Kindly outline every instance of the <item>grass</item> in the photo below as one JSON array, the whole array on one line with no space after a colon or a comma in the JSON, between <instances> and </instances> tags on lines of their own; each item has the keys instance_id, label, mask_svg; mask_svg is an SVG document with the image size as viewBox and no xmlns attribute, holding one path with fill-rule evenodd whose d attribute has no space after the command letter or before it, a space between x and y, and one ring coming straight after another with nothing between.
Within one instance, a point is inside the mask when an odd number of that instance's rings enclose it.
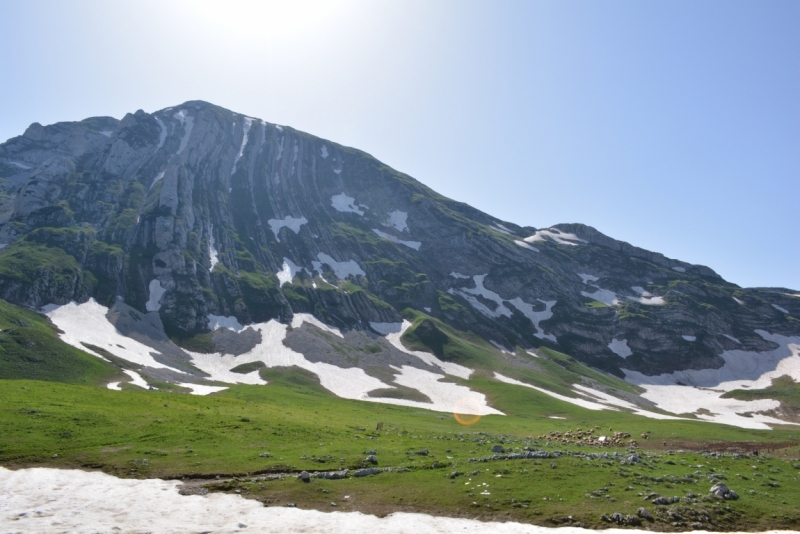
<instances>
[{"instance_id":1,"label":"grass","mask_svg":"<svg viewBox=\"0 0 800 534\"><path fill-rule=\"evenodd\" d=\"M469 385L487 395L492 405L508 415L484 417L473 426L461 426L452 415L411 408L339 399L323 389L312 374L293 368L261 370L268 386L234 386L218 394L201 397L174 392L133 390L115 391L88 386L20 380L0 380L0 464L7 467L40 466L99 469L122 477L197 477L213 491L236 491L271 504L295 502L302 507L331 510L330 501L338 502L338 509L381 514L399 510L555 525L568 515L590 527L602 527L601 514L634 514L644 504L654 515L659 507L643 502L643 495L652 492L667 496L706 495L713 482L708 477L719 474L743 497L736 502L686 501L671 507L709 517L714 528L796 528L789 518L800 517L797 461L765 456L735 459L730 453L719 458L695 451L731 445L764 450L780 447L781 455L799 456L796 428L759 431L693 421L657 421L619 412L590 412L527 388L508 385L477 375ZM649 431L650 440L641 440L643 464L625 465L613 453L629 454L623 449L580 447L548 434L579 428L628 432L635 437ZM315 479L305 485L291 477L269 481L257 474L361 468L368 450L376 450L380 467L404 467L409 471L335 481ZM591 459L563 454L559 458L470 462L470 458L487 457L496 443L517 451L526 447L580 454L609 452L612 457ZM652 525L655 530L674 529L669 520ZM689 452L669 453L665 449L684 449ZM427 457L412 453L427 448ZM449 478L457 470L464 474Z\"/></svg>"},{"instance_id":2,"label":"grass","mask_svg":"<svg viewBox=\"0 0 800 534\"><path fill-rule=\"evenodd\" d=\"M0 379L30 379L92 385L103 385L109 382L122 380L123 375L117 366L90 355L67 344L58 338L56 327L43 315L10 304L0 300Z\"/></svg>"}]
</instances>

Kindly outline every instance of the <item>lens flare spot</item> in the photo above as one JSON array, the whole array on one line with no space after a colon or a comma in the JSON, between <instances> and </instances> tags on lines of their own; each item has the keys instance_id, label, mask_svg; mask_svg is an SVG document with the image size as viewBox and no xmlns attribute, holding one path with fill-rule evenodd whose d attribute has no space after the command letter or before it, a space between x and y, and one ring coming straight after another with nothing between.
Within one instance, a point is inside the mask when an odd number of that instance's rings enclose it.
<instances>
[{"instance_id":1,"label":"lens flare spot","mask_svg":"<svg viewBox=\"0 0 800 534\"><path fill-rule=\"evenodd\" d=\"M478 422L481 418L480 414L482 406L476 399L468 398L461 398L456 404L454 411L454 417L457 422L462 425L469 426L473 425Z\"/></svg>"}]
</instances>

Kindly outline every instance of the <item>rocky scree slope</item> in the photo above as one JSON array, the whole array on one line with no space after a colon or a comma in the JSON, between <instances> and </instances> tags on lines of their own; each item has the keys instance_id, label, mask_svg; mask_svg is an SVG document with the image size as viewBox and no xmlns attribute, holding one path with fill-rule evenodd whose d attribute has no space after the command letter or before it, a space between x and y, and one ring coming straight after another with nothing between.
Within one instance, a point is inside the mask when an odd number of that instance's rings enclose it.
<instances>
[{"instance_id":1,"label":"rocky scree slope","mask_svg":"<svg viewBox=\"0 0 800 534\"><path fill-rule=\"evenodd\" d=\"M552 347L596 368L623 377L622 368L650 375L681 370L721 367L723 350L767 351L777 347L756 330L787 336L800 336L800 297L788 289L744 289L725 281L711 269L678 261L613 239L584 224L565 224L545 229L516 226L444 197L360 151L196 100L149 114L140 110L119 120L105 116L47 126L32 124L24 133L0 146L0 298L31 308L93 300L134 317L137 310L178 344L208 351L225 345L224 335L207 335L214 326L278 321L290 325L296 314L308 314L353 336L381 329L387 323L401 323L403 310L412 309L428 316L408 332L420 347L444 358L442 347L451 341L434 320L481 337L503 351ZM314 353L314 342L307 341L304 354ZM366 347L363 336L354 345Z\"/></svg>"}]
</instances>

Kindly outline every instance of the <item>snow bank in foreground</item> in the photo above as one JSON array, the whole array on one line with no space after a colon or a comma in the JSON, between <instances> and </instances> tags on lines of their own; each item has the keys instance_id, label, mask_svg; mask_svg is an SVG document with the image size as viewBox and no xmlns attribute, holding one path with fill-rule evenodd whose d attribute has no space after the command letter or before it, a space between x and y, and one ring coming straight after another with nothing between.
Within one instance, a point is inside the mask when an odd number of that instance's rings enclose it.
<instances>
[{"instance_id":1,"label":"snow bank in foreground","mask_svg":"<svg viewBox=\"0 0 800 534\"><path fill-rule=\"evenodd\" d=\"M265 507L260 502L237 495L214 493L204 496L183 496L178 493L179 481L120 479L103 473L43 468L32 468L13 471L0 467L0 494L7 496L0 503L0 527L3 531L52 533L59 532L147 532L176 533L210 531L225 532L330 534L344 532L368 532L374 534L404 533L437 534L456 532L467 534L583 534L591 531L573 527L550 528L511 522L483 522L471 519L438 517L422 514L397 512L382 518L357 512L324 512L284 507ZM646 531L630 529L605 529L605 534L638 534ZM782 534L780 530L769 533Z\"/></svg>"},{"instance_id":2,"label":"snow bank in foreground","mask_svg":"<svg viewBox=\"0 0 800 534\"><path fill-rule=\"evenodd\" d=\"M728 350L720 355L726 363L719 369L688 370L648 377L638 372L623 369L627 381L640 386L646 390L643 397L654 402L659 408L675 413L696 413L700 419L747 428L760 429L770 429L769 424L791 424L776 418L758 413L780 407L778 401L768 399L752 401L720 398L723 393L736 389L761 389L770 386L773 378L789 374L795 381L800 380L800 336L789 337L756 330L760 336L779 345L776 349L760 353L742 350Z\"/></svg>"}]
</instances>

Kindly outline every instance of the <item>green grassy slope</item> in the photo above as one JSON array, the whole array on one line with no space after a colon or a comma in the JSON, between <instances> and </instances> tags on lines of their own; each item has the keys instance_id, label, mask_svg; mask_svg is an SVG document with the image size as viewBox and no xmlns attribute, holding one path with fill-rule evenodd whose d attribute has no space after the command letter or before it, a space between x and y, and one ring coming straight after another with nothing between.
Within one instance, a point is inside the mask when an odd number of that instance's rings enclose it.
<instances>
[{"instance_id":1,"label":"green grassy slope","mask_svg":"<svg viewBox=\"0 0 800 534\"><path fill-rule=\"evenodd\" d=\"M30 379L93 385L98 385L121 380L124 376L116 366L75 348L60 340L55 326L44 316L0 300L0 379Z\"/></svg>"},{"instance_id":2,"label":"green grassy slope","mask_svg":"<svg viewBox=\"0 0 800 534\"><path fill-rule=\"evenodd\" d=\"M703 525L736 529L795 528L788 518L800 517L796 462L764 456L765 449L782 446L798 436L796 429L753 431L694 421L657 421L619 412L590 412L532 390L479 377L470 383L508 415L484 417L473 426L461 426L451 415L410 408L340 399L325 392L311 375L295 369L263 370L268 386L234 386L219 394L203 397L156 391L111 391L103 388L20 380L0 381L0 465L97 468L124 477L223 477L211 491L233 491L275 503L297 502L300 506L331 510L330 501L339 502L339 509L383 513L400 510L539 523L553 525L570 515L587 526L604 527L599 516L617 511L631 515L643 504L654 513L667 510L643 501L643 496L652 492L667 496L706 495L712 483L709 477L720 476L743 498L722 503L689 498L669 508L710 517ZM641 464L624 465L611 448L581 447L560 442L549 434L579 428L630 432L635 438L647 430L650 434ZM405 467L409 471L339 481L313 480L308 486L290 478L270 481L255 477L258 473L362 468L368 450L376 450L380 467ZM563 455L557 458L471 462L470 458L487 457L496 443L520 452L524 447L582 453L612 453L612 457L589 459ZM763 450L759 458L714 457L696 452L666 454L663 442L670 448L698 449L733 442ZM653 528L675 530L667 517ZM782 451L798 456L797 445ZM427 448L428 456L414 453ZM449 478L457 470L464 474ZM549 419L554 414L566 419Z\"/></svg>"}]
</instances>

